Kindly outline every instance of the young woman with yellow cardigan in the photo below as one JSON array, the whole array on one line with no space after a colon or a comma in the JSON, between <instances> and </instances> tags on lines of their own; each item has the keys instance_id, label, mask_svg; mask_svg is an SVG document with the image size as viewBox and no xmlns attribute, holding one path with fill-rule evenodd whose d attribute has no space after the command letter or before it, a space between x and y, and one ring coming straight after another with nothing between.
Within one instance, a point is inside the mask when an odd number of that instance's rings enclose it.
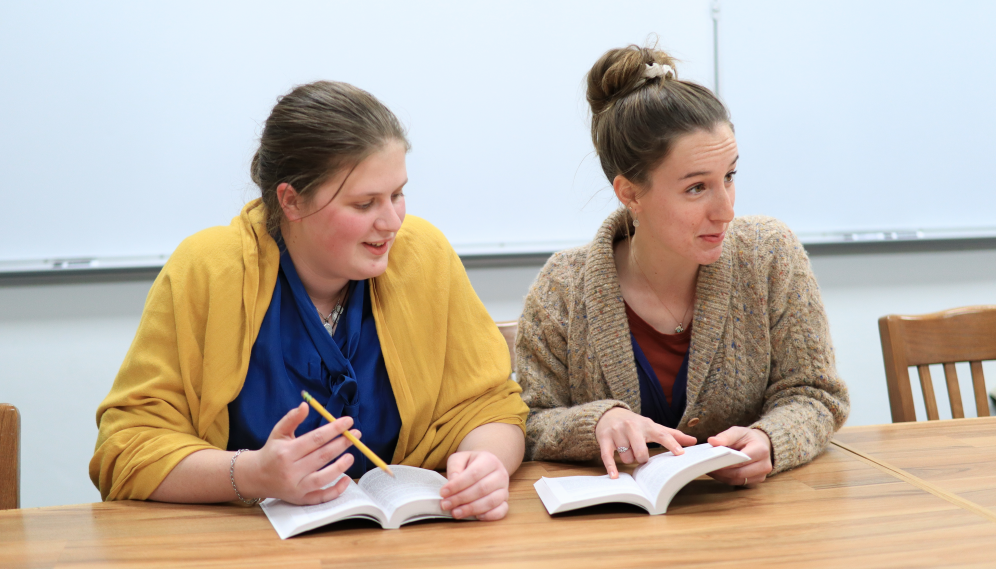
<instances>
[{"instance_id":1,"label":"young woman with yellow cardigan","mask_svg":"<svg viewBox=\"0 0 996 569\"><path fill-rule=\"evenodd\" d=\"M507 511L508 479L523 458L525 407L511 379L507 346L471 286L461 262L442 234L426 221L405 214L407 138L394 115L370 94L343 83L319 82L299 87L280 99L267 120L251 170L263 197L248 204L229 226L207 229L185 240L172 255L150 291L136 337L109 394L97 411L99 435L89 474L105 500L144 499L174 502L256 501L271 496L302 505L334 500L346 487L347 479L323 489L343 473L356 477L374 466L341 435L348 427L386 462L447 470L448 481L441 491L442 506L458 518L501 519ZM305 389L339 419L329 425L299 400Z\"/></svg>"}]
</instances>

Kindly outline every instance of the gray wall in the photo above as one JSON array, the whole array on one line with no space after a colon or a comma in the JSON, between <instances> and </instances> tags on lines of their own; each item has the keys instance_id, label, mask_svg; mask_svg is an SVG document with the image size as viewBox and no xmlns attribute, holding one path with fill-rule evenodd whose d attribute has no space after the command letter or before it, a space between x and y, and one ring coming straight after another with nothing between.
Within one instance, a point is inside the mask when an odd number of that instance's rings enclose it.
<instances>
[{"instance_id":1,"label":"gray wall","mask_svg":"<svg viewBox=\"0 0 996 569\"><path fill-rule=\"evenodd\" d=\"M22 507L34 507L99 501L99 495L88 479L87 468L96 436L94 409L105 395L134 335L151 279L83 284L0 285L0 401L15 403L22 412ZM812 258L830 320L839 370L852 391L852 410L848 425L887 423L890 419L876 318L887 313L920 313L973 304L996 304L996 250L981 251L821 256ZM496 321L517 318L523 297L540 267L471 268L469 277ZM962 371L966 414L974 413L966 371ZM996 367L986 364L989 390L996 386ZM938 403L943 417L948 403L942 395Z\"/></svg>"}]
</instances>

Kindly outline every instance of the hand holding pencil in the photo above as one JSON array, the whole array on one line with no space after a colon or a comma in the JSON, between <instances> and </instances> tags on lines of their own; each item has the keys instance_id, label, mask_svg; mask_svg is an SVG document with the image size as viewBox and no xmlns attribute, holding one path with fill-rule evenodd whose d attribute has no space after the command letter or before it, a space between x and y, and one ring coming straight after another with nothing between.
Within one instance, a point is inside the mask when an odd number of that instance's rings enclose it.
<instances>
[{"instance_id":1,"label":"hand holding pencil","mask_svg":"<svg viewBox=\"0 0 996 569\"><path fill-rule=\"evenodd\" d=\"M306 393L302 393L306 400L286 414L273 428L263 448L242 454L229 472L241 495L246 498L278 498L291 504L308 505L324 503L336 498L349 487L349 476L341 476L353 465L354 455L346 452L352 444L393 477L390 468L365 445L359 441L360 431L350 431L352 418L344 417L337 420ZM299 437L295 436L296 429L309 416L308 402L330 422ZM338 457L330 464L332 457Z\"/></svg>"},{"instance_id":2,"label":"hand holding pencil","mask_svg":"<svg viewBox=\"0 0 996 569\"><path fill-rule=\"evenodd\" d=\"M351 417L345 417L314 429L302 436L295 436L295 431L309 415L309 405L303 402L278 421L261 450L243 452L230 471L225 469L225 478L231 476L241 496L245 498L278 498L291 504L304 505L320 504L335 499L349 486L349 476L341 476L354 464L354 455L346 452L352 443L344 434L349 433L355 440L362 434L357 430L350 432L353 422Z\"/></svg>"},{"instance_id":3,"label":"hand holding pencil","mask_svg":"<svg viewBox=\"0 0 996 569\"><path fill-rule=\"evenodd\" d=\"M347 430L342 434L367 457L372 462L383 470L393 478L394 475L389 466L379 457L364 444ZM302 397L330 423L336 422L336 418L334 417L309 394L305 391L302 391Z\"/></svg>"}]
</instances>

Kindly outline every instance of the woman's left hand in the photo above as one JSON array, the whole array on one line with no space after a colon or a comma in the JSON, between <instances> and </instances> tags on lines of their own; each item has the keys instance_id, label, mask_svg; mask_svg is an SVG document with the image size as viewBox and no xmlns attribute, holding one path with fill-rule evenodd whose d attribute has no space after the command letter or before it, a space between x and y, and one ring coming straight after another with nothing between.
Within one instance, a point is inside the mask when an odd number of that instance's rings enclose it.
<instances>
[{"instance_id":1,"label":"woman's left hand","mask_svg":"<svg viewBox=\"0 0 996 569\"><path fill-rule=\"evenodd\" d=\"M731 466L711 472L709 476L717 480L734 486L760 483L764 481L766 477L772 470L772 452L770 440L766 433L759 429L740 427L732 427L708 439L708 443L714 446L726 446L743 452L751 457L751 461Z\"/></svg>"},{"instance_id":2,"label":"woman's left hand","mask_svg":"<svg viewBox=\"0 0 996 569\"><path fill-rule=\"evenodd\" d=\"M442 487L440 494L443 499L441 503L442 510L451 511L454 517L458 519L474 516L479 520L490 521L502 519L508 511L508 494L509 476L504 464L493 454L487 451L465 451L455 453L450 456L447 463L447 474L448 482Z\"/></svg>"}]
</instances>

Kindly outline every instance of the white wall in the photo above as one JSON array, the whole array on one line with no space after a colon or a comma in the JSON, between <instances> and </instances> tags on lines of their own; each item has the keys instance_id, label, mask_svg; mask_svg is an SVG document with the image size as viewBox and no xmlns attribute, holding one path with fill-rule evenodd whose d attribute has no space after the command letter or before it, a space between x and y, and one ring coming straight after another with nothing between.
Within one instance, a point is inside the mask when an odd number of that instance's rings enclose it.
<instances>
[{"instance_id":1,"label":"white wall","mask_svg":"<svg viewBox=\"0 0 996 569\"><path fill-rule=\"evenodd\" d=\"M837 370L847 382L852 395L852 410L847 425L865 425L891 422L877 319L885 314L920 314L961 306L996 303L996 250L967 252L884 254L853 256L812 257L812 264L820 285L831 328L831 333L837 355ZM975 416L969 371L966 364L958 369L966 416ZM946 391L942 388L936 391L941 419L951 417ZM987 392L996 386L996 362L988 362L983 365L987 380ZM926 419L918 386L913 389L919 419ZM934 378L943 377L939 366L931 371ZM990 413L996 414L996 409L990 400Z\"/></svg>"},{"instance_id":2,"label":"white wall","mask_svg":"<svg viewBox=\"0 0 996 569\"><path fill-rule=\"evenodd\" d=\"M107 391L134 334L151 280L88 284L61 284L0 287L0 401L15 403L22 413L22 507L34 507L98 501L100 496L88 479L87 468L96 437L95 409ZM996 304L996 250L952 253L916 253L813 257L831 324L839 370L852 391L852 411L848 425L888 423L890 419L876 318L887 313L919 313L972 304ZM540 267L472 269L469 273L475 287L496 321L517 318L523 297ZM966 414L972 415L971 389L963 382ZM989 390L996 386L996 366L986 366ZM948 404L942 396L938 403L943 417Z\"/></svg>"},{"instance_id":3,"label":"white wall","mask_svg":"<svg viewBox=\"0 0 996 569\"><path fill-rule=\"evenodd\" d=\"M48 199L38 200L35 191L5 193L5 207L20 214L7 216L0 232L20 239L0 239L0 262L63 258L110 258L169 254L183 238L204 227L227 223L246 200L257 195L247 169L263 124L277 98L295 85L326 78L349 82L377 96L409 127L413 151L408 157L408 212L430 218L456 244L467 248L534 247L530 242L584 242L614 205L588 200L605 181L591 148L582 86L586 72L606 49L644 40L652 31L661 35L661 45L682 60L681 76L710 86L714 71L712 23L709 0L625 0L606 10L603 0L503 1L407 0L246 2L242 0L139 2L124 0L89 0L85 2L0 2L0 167L6 187L44 188ZM474 207L491 215L469 217L459 196L473 196ZM521 220L513 232L505 220Z\"/></svg>"},{"instance_id":4,"label":"white wall","mask_svg":"<svg viewBox=\"0 0 996 569\"><path fill-rule=\"evenodd\" d=\"M990 0L946 2L915 0L837 0L830 2L791 2L784 0L720 1L719 42L720 93L731 112L742 162L737 179L737 211L739 215L764 214L783 220L799 234L962 228L994 229L996 195L986 184L971 184L954 199L939 189L951 184L953 172L962 180L985 179L996 142L989 134L996 128L996 73L996 36L992 33L996 4Z\"/></svg>"}]
</instances>

